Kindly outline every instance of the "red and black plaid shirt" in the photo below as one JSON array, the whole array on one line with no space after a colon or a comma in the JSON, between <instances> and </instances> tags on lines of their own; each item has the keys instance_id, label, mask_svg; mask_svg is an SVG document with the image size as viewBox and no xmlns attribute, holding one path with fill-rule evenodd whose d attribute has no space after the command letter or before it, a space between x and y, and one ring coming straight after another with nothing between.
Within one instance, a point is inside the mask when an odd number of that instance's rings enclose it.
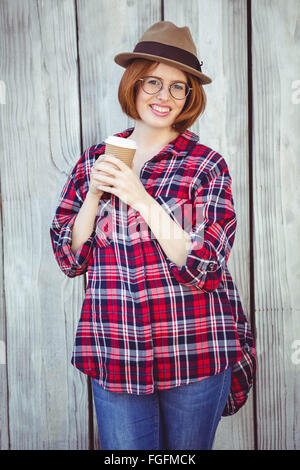
<instances>
[{"instance_id":1,"label":"red and black plaid shirt","mask_svg":"<svg viewBox=\"0 0 300 470\"><path fill-rule=\"evenodd\" d=\"M104 193L100 201L93 232L74 255L71 250L72 227L89 188L91 168L98 157L106 151L104 142L87 149L76 164L62 191L50 230L53 251L61 269L69 278L88 273L88 282L77 330L71 364L96 379L108 391L147 394L157 389L165 389L198 381L232 367L231 391L223 415L233 414L244 404L252 384L255 367L255 353L253 337L242 307L238 291L226 264L234 241L236 227L236 217L231 190L231 179L226 162L221 155L198 142L198 136L187 129L146 163L141 170L140 179L149 194L162 205L172 219L190 233L192 244L184 266L179 267L167 257L151 230L139 213L112 194ZM130 128L115 135L128 138L134 129ZM200 207L202 216L198 216Z\"/></svg>"}]
</instances>

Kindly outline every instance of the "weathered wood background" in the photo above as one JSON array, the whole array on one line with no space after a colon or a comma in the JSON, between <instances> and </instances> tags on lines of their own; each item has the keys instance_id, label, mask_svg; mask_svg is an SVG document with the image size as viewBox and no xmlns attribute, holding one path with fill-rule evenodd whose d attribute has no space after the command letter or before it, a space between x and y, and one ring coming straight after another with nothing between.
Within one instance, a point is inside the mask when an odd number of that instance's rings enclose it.
<instances>
[{"instance_id":1,"label":"weathered wood background","mask_svg":"<svg viewBox=\"0 0 300 470\"><path fill-rule=\"evenodd\" d=\"M229 266L238 287L244 308L256 331L258 367L256 385L245 407L236 415L221 420L214 445L214 449L300 449L300 253L299 246L300 162L299 155L300 133L300 0L0 0L0 113L1 119L0 292L0 345L0 448L6 449L99 449L96 422L89 379L70 365L75 330L84 296L85 278L68 279L58 268L50 245L49 229L60 192L71 170L84 149L133 124L121 111L117 98L118 84L124 70L113 62L113 57L117 52L131 51L143 32L157 20L171 20L179 26L188 25L196 42L200 59L204 61L203 69L214 81L205 88L208 102L206 112L191 129L200 135L201 142L215 149L226 158L233 180L233 194L238 220L238 228Z\"/></svg>"}]
</instances>

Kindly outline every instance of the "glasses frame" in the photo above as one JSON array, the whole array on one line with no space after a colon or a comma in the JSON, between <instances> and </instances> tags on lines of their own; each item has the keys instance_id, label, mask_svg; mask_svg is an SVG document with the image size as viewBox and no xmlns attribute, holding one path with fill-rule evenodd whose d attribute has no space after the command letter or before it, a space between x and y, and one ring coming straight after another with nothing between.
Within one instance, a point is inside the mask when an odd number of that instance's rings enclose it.
<instances>
[{"instance_id":1,"label":"glasses frame","mask_svg":"<svg viewBox=\"0 0 300 470\"><path fill-rule=\"evenodd\" d=\"M142 88L144 92L150 95L153 95L158 93L162 90L163 86L163 82L159 77L153 76L146 76L144 77L139 79L139 81L142 81ZM187 83L179 81L175 81L169 85L168 89L170 94L173 98L177 100L181 100L186 99L192 89ZM153 93L146 92L143 86L144 80L147 78L154 78L159 81L161 82L161 86L159 90ZM174 83L181 83L185 85L186 86L188 90L184 98L178 98L174 97L171 91L171 88Z\"/></svg>"}]
</instances>

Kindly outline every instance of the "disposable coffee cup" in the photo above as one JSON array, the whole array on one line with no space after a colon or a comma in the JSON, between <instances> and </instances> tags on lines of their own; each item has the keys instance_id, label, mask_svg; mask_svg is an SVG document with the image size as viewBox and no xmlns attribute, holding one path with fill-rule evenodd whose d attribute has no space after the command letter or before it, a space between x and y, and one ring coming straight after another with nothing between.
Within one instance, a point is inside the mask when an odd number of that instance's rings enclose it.
<instances>
[{"instance_id":1,"label":"disposable coffee cup","mask_svg":"<svg viewBox=\"0 0 300 470\"><path fill-rule=\"evenodd\" d=\"M127 166L131 167L132 162L137 148L136 142L134 140L127 138L123 138L115 136L109 136L105 141L106 146L105 147L105 154L111 154L123 161Z\"/></svg>"}]
</instances>

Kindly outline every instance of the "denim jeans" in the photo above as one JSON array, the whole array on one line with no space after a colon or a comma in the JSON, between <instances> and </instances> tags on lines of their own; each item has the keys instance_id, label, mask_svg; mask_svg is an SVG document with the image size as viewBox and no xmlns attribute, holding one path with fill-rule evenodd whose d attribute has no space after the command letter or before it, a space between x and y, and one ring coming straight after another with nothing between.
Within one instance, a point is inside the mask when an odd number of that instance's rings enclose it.
<instances>
[{"instance_id":1,"label":"denim jeans","mask_svg":"<svg viewBox=\"0 0 300 470\"><path fill-rule=\"evenodd\" d=\"M139 395L106 391L92 378L93 395L99 431L101 450L164 450L211 449L217 428L230 391L231 375L231 368L220 373L197 382L164 390L156 390L153 394Z\"/></svg>"}]
</instances>

